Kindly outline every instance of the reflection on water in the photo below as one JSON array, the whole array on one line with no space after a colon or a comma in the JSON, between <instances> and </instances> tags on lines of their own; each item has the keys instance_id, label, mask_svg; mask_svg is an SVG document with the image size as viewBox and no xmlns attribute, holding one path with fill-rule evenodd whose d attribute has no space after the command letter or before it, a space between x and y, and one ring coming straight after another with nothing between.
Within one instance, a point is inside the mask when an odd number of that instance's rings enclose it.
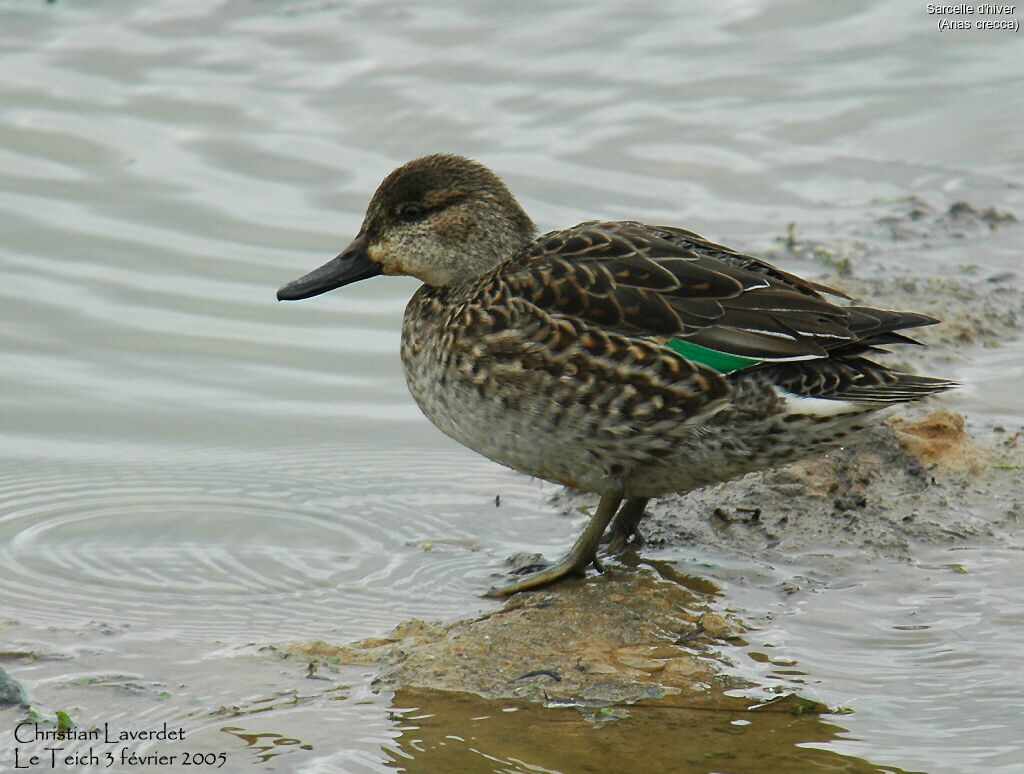
<instances>
[{"instance_id":1,"label":"reflection on water","mask_svg":"<svg viewBox=\"0 0 1024 774\"><path fill-rule=\"evenodd\" d=\"M473 695L401 689L392 700L402 733L389 748L389 767L410 774L509 772L645 771L702 774L711 771L898 773L901 769L878 765L811 746L834 740L846 730L803 709L806 705L795 699L786 699L750 710L750 701L722 696L715 701L718 706L695 708L675 705L672 700L636 704L613 711L584 714L574 708L548 709L536 704L487 701Z\"/></svg>"},{"instance_id":2,"label":"reflection on water","mask_svg":"<svg viewBox=\"0 0 1024 774\"><path fill-rule=\"evenodd\" d=\"M269 761L293 747L305 751L312 751L314 746L297 739L272 732L256 733L247 733L243 727L228 725L219 729L225 733L234 736L244 743L257 762L264 763ZM273 707L264 707L259 711L269 711Z\"/></svg>"},{"instance_id":3,"label":"reflection on water","mask_svg":"<svg viewBox=\"0 0 1024 774\"><path fill-rule=\"evenodd\" d=\"M290 750L259 765L271 772L329 760L347 771L382 772L381 747L402 728L387 721L387 697L328 695L316 680L275 662L262 647L317 637L339 642L381 633L405 617L454 618L490 608L478 596L514 550L556 553L572 541L579 518L561 518L547 488L499 468L444 439L419 415L406 393L397 356L400 313L416 283L382 282L299 307L275 304L279 284L336 253L356 231L367 197L388 169L422 153L450 149L476 156L504 176L543 229L603 216L677 223L752 250L769 243L792 220L809 236L828 238L837 222L862 223L874 198L916 194L942 209L958 197L1022 213L1019 137L1024 102L1005 98L1024 57L1024 37L996 34L938 35L923 8L891 0L825 5L809 0L692 5L683 13L665 4L419 4L386 0L121 4L0 0L0 665L22 682L42 713L73 706L78 723L187 721L197 750L247 752L250 739ZM966 642L985 654L984 680L958 661L902 662L845 722L862 742L845 741L843 752L890 761L889 750L941 772L963 718L941 690L920 692L901 714L902 747L892 742L882 696L910 676L923 685L958 685L963 703L982 703L994 690L988 671L1018 676L1013 615L983 628L939 632L935 649ZM919 271L942 271L970 261L992 271L1019 271L1020 232L1008 230L915 251ZM976 406L1014 431L1022 416L1015 360L994 353L964 369L983 397L957 406L970 417ZM817 652L844 653L798 609L778 613L803 670L835 704L852 691L841 670ZM647 707L594 733L575 716L549 725L637 749L631 730L647 716L669 724L677 711ZM971 600L991 595L1011 610L1015 557L1002 572L964 576L959 593ZM1018 765L1011 751L990 760L1006 731L980 730L988 748L960 752L959 769ZM745 568L726 595L743 600L744 584L770 590L741 613L772 606L778 578ZM898 645L862 624L856 654L892 660ZM917 572L893 567L864 595L890 601ZM859 609L859 597L832 592L814 616ZM238 705L273 708L230 725L218 710ZM815 718L800 720L810 739L833 738ZM0 710L0 761L8 754L3 729L18 710ZM715 569L722 559L695 553L693 572ZM501 743L487 753L508 761L526 750ZM664 735L665 749L684 745L688 732ZM297 703L259 702L293 692ZM738 733L759 734L761 718Z\"/></svg>"}]
</instances>

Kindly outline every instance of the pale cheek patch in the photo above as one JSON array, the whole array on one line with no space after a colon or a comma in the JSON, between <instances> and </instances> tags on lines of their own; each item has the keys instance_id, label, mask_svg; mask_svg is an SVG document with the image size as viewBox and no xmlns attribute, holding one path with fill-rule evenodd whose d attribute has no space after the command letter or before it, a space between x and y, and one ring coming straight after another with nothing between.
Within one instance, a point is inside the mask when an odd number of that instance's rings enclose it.
<instances>
[{"instance_id":1,"label":"pale cheek patch","mask_svg":"<svg viewBox=\"0 0 1024 774\"><path fill-rule=\"evenodd\" d=\"M403 275L408 273L402 263L393 256L388 249L389 245L385 239L381 241L368 246L366 250L367 254L371 260L381 265L383 275Z\"/></svg>"}]
</instances>

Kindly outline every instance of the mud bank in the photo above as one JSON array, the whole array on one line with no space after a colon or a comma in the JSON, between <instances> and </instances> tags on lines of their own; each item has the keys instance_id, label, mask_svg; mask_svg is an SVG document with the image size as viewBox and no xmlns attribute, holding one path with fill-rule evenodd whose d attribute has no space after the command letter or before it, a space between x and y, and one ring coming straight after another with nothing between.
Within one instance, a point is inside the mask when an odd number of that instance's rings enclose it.
<instances>
[{"instance_id":1,"label":"mud bank","mask_svg":"<svg viewBox=\"0 0 1024 774\"><path fill-rule=\"evenodd\" d=\"M970 541L1000 543L1024 523L1024 444L1019 427L992 444L969 439L962 415L939 408L915 420L900 415L862 433L856 444L807 460L654 503L642 525L643 535L651 546L690 546L748 555L755 564L798 559L835 574L871 555L910 560L916 546L937 546Z\"/></svg>"}]
</instances>

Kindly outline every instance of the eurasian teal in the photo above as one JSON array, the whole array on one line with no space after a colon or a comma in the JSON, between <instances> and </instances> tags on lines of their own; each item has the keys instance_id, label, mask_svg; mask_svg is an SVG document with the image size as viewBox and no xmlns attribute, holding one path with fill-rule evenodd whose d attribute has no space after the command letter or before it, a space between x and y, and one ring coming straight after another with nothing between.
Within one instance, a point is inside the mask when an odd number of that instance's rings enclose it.
<instances>
[{"instance_id":1,"label":"eurasian teal","mask_svg":"<svg viewBox=\"0 0 1024 774\"><path fill-rule=\"evenodd\" d=\"M423 281L405 308L400 352L410 392L425 415L443 432L490 459L527 474L600 495L598 509L568 554L559 562L488 594L509 594L598 566L597 552L606 528L619 548L635 536L648 499L728 480L842 444L889 405L920 399L954 386L951 381L900 373L867 358L882 345L914 341L898 331L939 322L923 314L834 305L822 294L845 295L678 228L629 221L584 223L537 237L534 224L499 178L483 165L459 156L437 154L414 160L388 174L373 196L357 237L338 257L278 290L278 300L300 300L379 274L410 275Z\"/></svg>"}]
</instances>

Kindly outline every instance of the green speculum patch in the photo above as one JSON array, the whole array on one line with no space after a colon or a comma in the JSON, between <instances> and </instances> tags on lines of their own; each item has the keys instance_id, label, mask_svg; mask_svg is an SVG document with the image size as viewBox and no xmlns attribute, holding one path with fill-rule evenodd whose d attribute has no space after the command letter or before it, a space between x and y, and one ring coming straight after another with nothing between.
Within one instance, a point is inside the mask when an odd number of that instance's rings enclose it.
<instances>
[{"instance_id":1,"label":"green speculum patch","mask_svg":"<svg viewBox=\"0 0 1024 774\"><path fill-rule=\"evenodd\" d=\"M728 373L757 364L762 361L756 359L717 351L679 338L674 338L666 341L666 346L691 361L703 364L722 373Z\"/></svg>"}]
</instances>

